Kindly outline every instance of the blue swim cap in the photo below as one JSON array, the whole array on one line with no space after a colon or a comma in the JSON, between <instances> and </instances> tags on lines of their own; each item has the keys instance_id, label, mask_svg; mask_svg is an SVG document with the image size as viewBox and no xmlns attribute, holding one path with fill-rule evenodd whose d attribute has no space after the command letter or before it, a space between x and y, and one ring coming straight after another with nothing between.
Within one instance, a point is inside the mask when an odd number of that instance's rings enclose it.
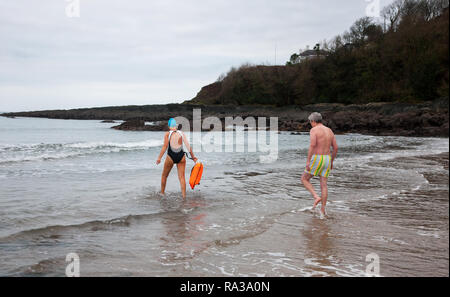
<instances>
[{"instance_id":1,"label":"blue swim cap","mask_svg":"<svg viewBox=\"0 0 450 297\"><path fill-rule=\"evenodd\" d=\"M170 118L168 122L168 126L171 128L173 128L177 126L176 120L174 118Z\"/></svg>"}]
</instances>

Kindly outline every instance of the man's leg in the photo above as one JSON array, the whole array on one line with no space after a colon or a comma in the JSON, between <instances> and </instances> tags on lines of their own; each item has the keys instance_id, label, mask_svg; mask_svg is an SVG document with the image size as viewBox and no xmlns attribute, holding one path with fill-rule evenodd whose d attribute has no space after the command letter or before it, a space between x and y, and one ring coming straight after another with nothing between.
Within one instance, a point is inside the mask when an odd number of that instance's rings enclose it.
<instances>
[{"instance_id":1,"label":"man's leg","mask_svg":"<svg viewBox=\"0 0 450 297\"><path fill-rule=\"evenodd\" d=\"M167 178L174 164L172 160L169 156L167 156L164 163L164 168L162 173L161 182L161 194L165 195L165 190L166 186Z\"/></svg>"},{"instance_id":2,"label":"man's leg","mask_svg":"<svg viewBox=\"0 0 450 297\"><path fill-rule=\"evenodd\" d=\"M320 177L321 193L322 202L322 206L321 210L324 215L325 213L325 209L327 201L328 193L327 182L327 178L325 177Z\"/></svg>"},{"instance_id":3,"label":"man's leg","mask_svg":"<svg viewBox=\"0 0 450 297\"><path fill-rule=\"evenodd\" d=\"M186 159L184 156L181 162L177 164L178 176L182 193L183 200L184 199L186 198L186 188L185 173Z\"/></svg>"},{"instance_id":4,"label":"man's leg","mask_svg":"<svg viewBox=\"0 0 450 297\"><path fill-rule=\"evenodd\" d=\"M321 200L321 197L318 196L313 187L310 181L310 179L314 176L305 172L302 176L302 182L306 189L312 194L314 199L315 199L313 207L313 210Z\"/></svg>"}]
</instances>

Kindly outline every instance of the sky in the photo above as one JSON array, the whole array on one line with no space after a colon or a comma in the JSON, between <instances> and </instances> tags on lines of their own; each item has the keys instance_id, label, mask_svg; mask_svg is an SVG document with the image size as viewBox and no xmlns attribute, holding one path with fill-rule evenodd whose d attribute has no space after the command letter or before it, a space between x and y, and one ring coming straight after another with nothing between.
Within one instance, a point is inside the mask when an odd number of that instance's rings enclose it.
<instances>
[{"instance_id":1,"label":"sky","mask_svg":"<svg viewBox=\"0 0 450 297\"><path fill-rule=\"evenodd\" d=\"M194 98L203 86L214 82L223 73L244 63L275 65L284 65L290 55L326 39L330 39L346 30L359 18L366 16L368 7L376 7L375 1L379 1L381 8L393 1L387 0L229 0L18 0L0 0L0 111L23 111L106 106L178 103Z\"/></svg>"}]
</instances>

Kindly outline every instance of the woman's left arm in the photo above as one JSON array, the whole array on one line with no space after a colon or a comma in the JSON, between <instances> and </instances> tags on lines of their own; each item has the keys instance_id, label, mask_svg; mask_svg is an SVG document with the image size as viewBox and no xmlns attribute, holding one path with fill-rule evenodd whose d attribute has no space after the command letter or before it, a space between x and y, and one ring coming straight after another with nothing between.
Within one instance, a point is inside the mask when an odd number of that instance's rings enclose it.
<instances>
[{"instance_id":1,"label":"woman's left arm","mask_svg":"<svg viewBox=\"0 0 450 297\"><path fill-rule=\"evenodd\" d=\"M157 160L156 163L157 165L160 164L162 158L167 149L168 145L168 140L169 142L168 137L169 133L167 132L164 137L164 143Z\"/></svg>"}]
</instances>

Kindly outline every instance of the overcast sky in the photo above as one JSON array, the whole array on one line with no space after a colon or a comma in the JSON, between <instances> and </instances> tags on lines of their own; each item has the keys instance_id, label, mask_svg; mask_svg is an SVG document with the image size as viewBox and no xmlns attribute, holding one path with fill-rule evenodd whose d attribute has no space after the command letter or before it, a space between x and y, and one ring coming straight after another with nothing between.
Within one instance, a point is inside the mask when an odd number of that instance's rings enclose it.
<instances>
[{"instance_id":1,"label":"overcast sky","mask_svg":"<svg viewBox=\"0 0 450 297\"><path fill-rule=\"evenodd\" d=\"M135 105L181 102L193 98L202 87L215 81L220 74L226 72L232 67L248 62L256 64L284 64L294 52L325 39L330 39L348 29L356 19L365 16L369 0L201 0L80 0L80 17L69 18L65 12L70 0L0 0L0 111L16 111L122 105ZM391 0L381 0L381 7L389 4Z\"/></svg>"}]
</instances>

